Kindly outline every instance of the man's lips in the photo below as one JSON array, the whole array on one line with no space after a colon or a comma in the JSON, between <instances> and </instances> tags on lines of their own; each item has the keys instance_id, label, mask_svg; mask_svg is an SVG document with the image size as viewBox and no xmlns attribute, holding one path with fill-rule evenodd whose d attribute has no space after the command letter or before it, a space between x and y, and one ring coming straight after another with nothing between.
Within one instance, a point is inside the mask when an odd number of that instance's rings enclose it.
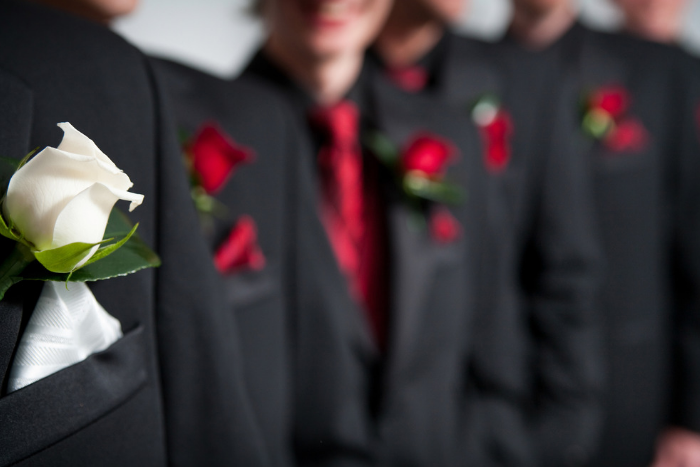
<instances>
[{"instance_id":1,"label":"man's lips","mask_svg":"<svg viewBox=\"0 0 700 467\"><path fill-rule=\"evenodd\" d=\"M314 25L322 27L338 27L346 25L353 17L356 9L354 2L340 1L311 1L304 4L304 13L308 20Z\"/></svg>"}]
</instances>

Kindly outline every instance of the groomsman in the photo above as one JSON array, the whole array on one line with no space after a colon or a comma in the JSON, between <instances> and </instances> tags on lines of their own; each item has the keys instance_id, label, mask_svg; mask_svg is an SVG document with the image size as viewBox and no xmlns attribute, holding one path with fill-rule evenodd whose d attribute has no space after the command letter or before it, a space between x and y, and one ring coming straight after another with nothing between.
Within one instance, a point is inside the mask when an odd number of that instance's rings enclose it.
<instances>
[{"instance_id":1,"label":"groomsman","mask_svg":"<svg viewBox=\"0 0 700 467\"><path fill-rule=\"evenodd\" d=\"M655 467L697 465L700 454L700 412L698 405L700 390L700 296L700 235L698 229L700 217L700 147L698 113L700 105L698 65L674 47L642 41L626 35L594 32L577 22L575 8L570 0L515 0L515 14L508 33L499 46L513 71L540 76L543 86L527 91L539 102L547 102L552 88L566 82L578 90L569 103L569 112L577 117L571 147L582 152L593 169L599 226L604 245L608 269L603 294L609 387L602 447L593 465L602 467L648 465L653 459L657 441ZM637 21L629 18L627 28L632 31L638 30ZM679 2L662 2L668 7Z\"/></svg>"},{"instance_id":2,"label":"groomsman","mask_svg":"<svg viewBox=\"0 0 700 467\"><path fill-rule=\"evenodd\" d=\"M312 186L324 232L306 231L299 236L300 248L316 258L298 273L301 300L321 305L315 322L308 317L299 326L296 408L304 437L298 446L302 464L319 459L336 466L339 452L362 461L365 452L374 453L379 466L434 466L487 465L474 460L475 409L469 397L474 385L467 378L471 352L474 309L494 306L492 295L512 301L508 283L517 272L512 266L508 277L503 266L514 245L500 238L510 228L502 201L488 178L482 156L485 150L476 127L463 115L422 96L407 94L377 74L372 65L362 68L363 51L375 35L389 6L384 0L301 3L270 0L260 6L271 36L243 74L272 84L289 97L302 132L317 150L307 163L314 176ZM448 190L444 180L457 182L458 203L450 206L437 195ZM412 189L417 186L433 187L433 201L426 201ZM587 225L575 218L568 224L587 240ZM413 161L424 158L428 166L412 167ZM588 273L588 249L580 265ZM377 433L377 449L367 451ZM315 295L320 291L327 295L324 303ZM498 151L499 141L492 141L494 152ZM508 424L511 419L502 417L498 422ZM479 77L469 76L475 86ZM449 156L455 148L460 156ZM568 167L562 172L568 181Z\"/></svg>"},{"instance_id":3,"label":"groomsman","mask_svg":"<svg viewBox=\"0 0 700 467\"><path fill-rule=\"evenodd\" d=\"M653 41L670 44L674 44L680 39L685 13L689 6L688 0L614 0L614 3L622 10L624 29L628 32L643 38Z\"/></svg>"},{"instance_id":4,"label":"groomsman","mask_svg":"<svg viewBox=\"0 0 700 467\"><path fill-rule=\"evenodd\" d=\"M492 290L498 301L495 311L486 307L474 323L478 334L470 364L470 380L477 390L470 396L481 417L476 465L535 466L585 465L596 447L599 429L602 369L601 340L595 296L598 283L599 252L593 235L592 204L585 162L566 146L572 118L561 106L567 91L551 88L548 100L522 100L528 89L540 84L525 72L504 68L492 46L450 32L449 25L457 21L466 3L462 0L406 0L396 3L374 47L373 56L382 64L386 75L399 87L440 101L468 117L478 129L484 145L482 161L491 183L498 187L495 196L504 196L509 224L500 247L510 252L499 273L507 285L507 292Z\"/></svg>"},{"instance_id":5,"label":"groomsman","mask_svg":"<svg viewBox=\"0 0 700 467\"><path fill-rule=\"evenodd\" d=\"M163 266L124 277L88 284L101 305L120 322L124 336L104 351L8 394L7 380L42 285L23 283L14 286L0 305L0 377L3 383L0 395L0 465L104 466L227 465L268 465L242 378L236 325L225 310L208 251L198 231L173 129L146 59L132 47L100 25L27 2L7 0L0 3L0 95L1 120L0 153L6 157L21 158L33 148L58 144L61 135L55 123L69 121L91 138L130 177L146 202L129 217L140 223L138 232L143 241L159 253ZM2 243L3 259L7 252L7 243ZM73 2L86 9L89 2Z\"/></svg>"},{"instance_id":6,"label":"groomsman","mask_svg":"<svg viewBox=\"0 0 700 467\"><path fill-rule=\"evenodd\" d=\"M305 308L296 309L295 268L305 268L305 260L294 253L300 220L298 212L305 207L313 208L312 198L299 190L304 176L299 174L300 164L308 158L309 148L302 148L286 102L261 84L248 79L222 80L173 62L157 60L156 65L173 103L174 114L193 182L192 192L212 253L212 258L222 278L229 309L239 324L246 381L272 466L292 465L293 441L291 411L293 333L297 314L306 312Z\"/></svg>"}]
</instances>

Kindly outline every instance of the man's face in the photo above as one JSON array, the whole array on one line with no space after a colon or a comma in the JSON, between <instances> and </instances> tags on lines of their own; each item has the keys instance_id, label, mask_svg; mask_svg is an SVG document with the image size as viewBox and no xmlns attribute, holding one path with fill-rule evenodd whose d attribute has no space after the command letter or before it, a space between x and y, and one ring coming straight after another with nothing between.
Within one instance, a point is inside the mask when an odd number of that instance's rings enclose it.
<instances>
[{"instance_id":1,"label":"man's face","mask_svg":"<svg viewBox=\"0 0 700 467\"><path fill-rule=\"evenodd\" d=\"M56 8L62 9L75 14L81 15L98 22L107 23L119 17L131 13L137 6L140 0L37 0L40 2Z\"/></svg>"},{"instance_id":2,"label":"man's face","mask_svg":"<svg viewBox=\"0 0 700 467\"><path fill-rule=\"evenodd\" d=\"M682 15L687 4L687 0L614 0L624 13L625 21L629 28L649 39L661 41L671 41L677 38L682 22Z\"/></svg>"},{"instance_id":3,"label":"man's face","mask_svg":"<svg viewBox=\"0 0 700 467\"><path fill-rule=\"evenodd\" d=\"M571 0L513 0L513 5L516 12L530 16L543 16L552 11L564 5L570 4Z\"/></svg>"},{"instance_id":4,"label":"man's face","mask_svg":"<svg viewBox=\"0 0 700 467\"><path fill-rule=\"evenodd\" d=\"M288 43L300 52L319 58L323 58L346 53L362 53L374 39L384 22L393 0L266 0L265 15L272 33L279 41Z\"/></svg>"}]
</instances>

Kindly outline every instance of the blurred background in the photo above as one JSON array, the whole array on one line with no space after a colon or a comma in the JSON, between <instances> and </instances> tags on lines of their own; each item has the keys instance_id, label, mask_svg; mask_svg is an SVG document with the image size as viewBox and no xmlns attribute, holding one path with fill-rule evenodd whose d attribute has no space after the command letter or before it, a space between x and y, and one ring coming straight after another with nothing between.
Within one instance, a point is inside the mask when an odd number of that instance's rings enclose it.
<instances>
[{"instance_id":1,"label":"blurred background","mask_svg":"<svg viewBox=\"0 0 700 467\"><path fill-rule=\"evenodd\" d=\"M259 22L248 12L249 0L142 0L138 10L133 14L117 22L114 29L146 52L174 59L211 73L224 77L234 76L246 62L249 56L261 40L263 33ZM510 0L471 0L471 8L465 14L460 27L469 34L486 39L496 38L502 33L508 22L510 14ZM615 29L619 22L619 14L607 0L579 0L582 17L587 24L602 29ZM692 0L689 5L682 41L682 45L693 53L700 55L700 0Z\"/></svg>"}]
</instances>

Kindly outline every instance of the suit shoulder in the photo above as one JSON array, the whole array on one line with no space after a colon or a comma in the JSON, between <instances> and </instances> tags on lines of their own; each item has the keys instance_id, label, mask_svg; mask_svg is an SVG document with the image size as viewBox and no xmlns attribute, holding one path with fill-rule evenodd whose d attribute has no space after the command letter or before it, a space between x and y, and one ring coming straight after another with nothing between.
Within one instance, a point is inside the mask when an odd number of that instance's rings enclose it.
<instances>
[{"instance_id":1,"label":"suit shoulder","mask_svg":"<svg viewBox=\"0 0 700 467\"><path fill-rule=\"evenodd\" d=\"M33 61L37 62L41 59L54 63L60 60L69 64L81 61L84 68L90 62L98 66L103 61L112 60L116 57L141 61L143 56L137 49L121 37L106 27L61 11L24 1L4 0L0 4L0 47L4 56L12 56L12 52L23 54L26 58L30 53ZM31 25L31 35L26 32L27 25Z\"/></svg>"}]
</instances>

